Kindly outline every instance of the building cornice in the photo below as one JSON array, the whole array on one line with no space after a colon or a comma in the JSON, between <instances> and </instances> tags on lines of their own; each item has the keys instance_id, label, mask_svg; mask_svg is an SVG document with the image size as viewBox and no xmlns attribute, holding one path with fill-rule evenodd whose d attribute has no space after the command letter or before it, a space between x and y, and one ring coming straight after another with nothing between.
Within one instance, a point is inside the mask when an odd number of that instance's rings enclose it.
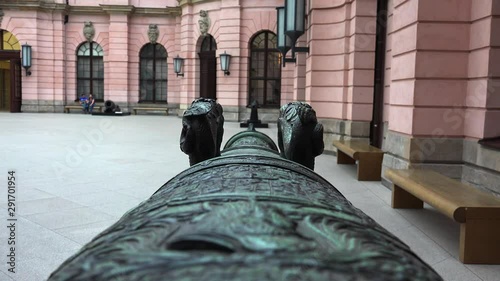
<instances>
[{"instance_id":1,"label":"building cornice","mask_svg":"<svg viewBox=\"0 0 500 281\"><path fill-rule=\"evenodd\" d=\"M178 4L182 7L186 5L190 5L203 3L207 2L222 1L220 0L177 0Z\"/></svg>"},{"instance_id":2,"label":"building cornice","mask_svg":"<svg viewBox=\"0 0 500 281\"><path fill-rule=\"evenodd\" d=\"M0 1L0 8L4 10L28 10L51 11L67 11L67 4L55 3L53 1L27 0L19 0L14 2Z\"/></svg>"},{"instance_id":3,"label":"building cornice","mask_svg":"<svg viewBox=\"0 0 500 281\"><path fill-rule=\"evenodd\" d=\"M102 5L98 6L70 6L70 14L121 14L138 15L161 16L170 16L174 17L181 16L182 12L180 7L153 8L143 8L145 7L138 8L132 5Z\"/></svg>"},{"instance_id":4,"label":"building cornice","mask_svg":"<svg viewBox=\"0 0 500 281\"><path fill-rule=\"evenodd\" d=\"M109 14L130 14L134 12L135 6L131 5L109 5L99 4L99 5L103 11Z\"/></svg>"},{"instance_id":5,"label":"building cornice","mask_svg":"<svg viewBox=\"0 0 500 281\"><path fill-rule=\"evenodd\" d=\"M50 11L59 11L68 14L98 14L102 15L109 14L119 14L159 16L167 16L176 17L182 15L181 7L150 8L144 7L138 8L132 5L104 5L102 4L98 6L75 6L57 3L47 0L18 0L16 1L0 1L0 9L6 10L19 10Z\"/></svg>"},{"instance_id":6,"label":"building cornice","mask_svg":"<svg viewBox=\"0 0 500 281\"><path fill-rule=\"evenodd\" d=\"M105 14L105 13L101 7L97 6L69 6L69 14Z\"/></svg>"},{"instance_id":7,"label":"building cornice","mask_svg":"<svg viewBox=\"0 0 500 281\"><path fill-rule=\"evenodd\" d=\"M170 16L174 16L174 17L182 15L182 11L180 7L167 7L165 8L135 8L135 10L134 14L149 15Z\"/></svg>"}]
</instances>

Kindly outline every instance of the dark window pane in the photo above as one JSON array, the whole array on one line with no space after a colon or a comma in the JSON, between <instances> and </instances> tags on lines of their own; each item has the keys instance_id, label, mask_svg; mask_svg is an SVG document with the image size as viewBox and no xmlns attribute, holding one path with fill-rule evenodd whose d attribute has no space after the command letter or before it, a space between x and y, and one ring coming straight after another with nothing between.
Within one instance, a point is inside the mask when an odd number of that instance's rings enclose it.
<instances>
[{"instance_id":1,"label":"dark window pane","mask_svg":"<svg viewBox=\"0 0 500 281\"><path fill-rule=\"evenodd\" d=\"M154 61L151 59L142 59L140 65L141 63L141 71L140 73L141 79L152 79L154 78L153 67Z\"/></svg>"},{"instance_id":2,"label":"dark window pane","mask_svg":"<svg viewBox=\"0 0 500 281\"><path fill-rule=\"evenodd\" d=\"M268 55L268 65L267 63L268 77L271 78L280 78L281 70L281 68L279 56L279 52L269 52Z\"/></svg>"},{"instance_id":3,"label":"dark window pane","mask_svg":"<svg viewBox=\"0 0 500 281\"><path fill-rule=\"evenodd\" d=\"M90 44L91 43L87 42L83 44L79 47L77 54L79 56L90 56Z\"/></svg>"},{"instance_id":4,"label":"dark window pane","mask_svg":"<svg viewBox=\"0 0 500 281\"><path fill-rule=\"evenodd\" d=\"M252 43L252 49L265 49L265 32L264 32L255 37Z\"/></svg>"},{"instance_id":5,"label":"dark window pane","mask_svg":"<svg viewBox=\"0 0 500 281\"><path fill-rule=\"evenodd\" d=\"M85 80L79 79L77 82L77 97L79 98L82 94L86 94L88 96L90 93L90 80Z\"/></svg>"},{"instance_id":6,"label":"dark window pane","mask_svg":"<svg viewBox=\"0 0 500 281\"><path fill-rule=\"evenodd\" d=\"M265 62L265 53L263 52L252 52L251 63L252 68L251 71L250 76L255 78L257 77L261 77L263 78L265 74L265 68L264 70Z\"/></svg>"},{"instance_id":7,"label":"dark window pane","mask_svg":"<svg viewBox=\"0 0 500 281\"><path fill-rule=\"evenodd\" d=\"M146 85L145 85L147 81L145 81L141 80L140 83L139 97L139 101L146 101L147 95L147 89Z\"/></svg>"},{"instance_id":8,"label":"dark window pane","mask_svg":"<svg viewBox=\"0 0 500 281\"><path fill-rule=\"evenodd\" d=\"M140 53L140 57L143 58L153 58L154 56L154 45L152 44L147 44L141 49Z\"/></svg>"},{"instance_id":9,"label":"dark window pane","mask_svg":"<svg viewBox=\"0 0 500 281\"><path fill-rule=\"evenodd\" d=\"M166 50L161 44L147 44L141 49L140 56L139 70L140 72L140 80L139 101L156 102L167 102L167 96L167 54Z\"/></svg>"},{"instance_id":10,"label":"dark window pane","mask_svg":"<svg viewBox=\"0 0 500 281\"><path fill-rule=\"evenodd\" d=\"M251 43L249 74L250 79L248 104L252 103L254 99L261 105L266 106L279 107L280 103L281 81L281 69L279 52L276 48L276 35L270 32L266 31L256 35Z\"/></svg>"},{"instance_id":11,"label":"dark window pane","mask_svg":"<svg viewBox=\"0 0 500 281\"><path fill-rule=\"evenodd\" d=\"M77 94L78 98L81 94L85 93L86 95L93 94L96 100L102 100L104 97L104 74L103 51L102 47L96 42L89 43L88 41L79 46L77 53Z\"/></svg>"},{"instance_id":12,"label":"dark window pane","mask_svg":"<svg viewBox=\"0 0 500 281\"><path fill-rule=\"evenodd\" d=\"M156 61L156 79L167 79L167 63L165 59L161 59Z\"/></svg>"},{"instance_id":13,"label":"dark window pane","mask_svg":"<svg viewBox=\"0 0 500 281\"><path fill-rule=\"evenodd\" d=\"M272 49L278 48L277 47L277 36L271 33L268 33L268 43L267 48Z\"/></svg>"},{"instance_id":14,"label":"dark window pane","mask_svg":"<svg viewBox=\"0 0 500 281\"><path fill-rule=\"evenodd\" d=\"M93 51L92 56L97 57L103 57L104 53L102 47L98 44L94 42L92 43L93 49Z\"/></svg>"},{"instance_id":15,"label":"dark window pane","mask_svg":"<svg viewBox=\"0 0 500 281\"><path fill-rule=\"evenodd\" d=\"M251 104L255 99L260 105L264 104L264 81L262 80L251 80L250 87L249 104Z\"/></svg>"},{"instance_id":16,"label":"dark window pane","mask_svg":"<svg viewBox=\"0 0 500 281\"><path fill-rule=\"evenodd\" d=\"M265 104L272 105L279 105L280 103L280 85L277 83L280 81L274 80L268 80L266 86L266 92L267 92Z\"/></svg>"},{"instance_id":17,"label":"dark window pane","mask_svg":"<svg viewBox=\"0 0 500 281\"><path fill-rule=\"evenodd\" d=\"M141 91L140 89L142 101L153 101L153 93L154 85L153 81L149 80L142 80L141 83Z\"/></svg>"},{"instance_id":18,"label":"dark window pane","mask_svg":"<svg viewBox=\"0 0 500 281\"><path fill-rule=\"evenodd\" d=\"M101 58L93 58L92 61L92 72L93 70L92 77L95 78L104 78L104 68L103 59Z\"/></svg>"},{"instance_id":19,"label":"dark window pane","mask_svg":"<svg viewBox=\"0 0 500 281\"><path fill-rule=\"evenodd\" d=\"M92 84L93 86L93 94L95 99L102 100L104 99L104 85L103 80L93 80Z\"/></svg>"},{"instance_id":20,"label":"dark window pane","mask_svg":"<svg viewBox=\"0 0 500 281\"><path fill-rule=\"evenodd\" d=\"M155 100L157 101L166 102L167 94L166 96L167 90L167 82L165 81L156 81L155 86L156 84L156 95Z\"/></svg>"},{"instance_id":21,"label":"dark window pane","mask_svg":"<svg viewBox=\"0 0 500 281\"><path fill-rule=\"evenodd\" d=\"M79 78L90 78L90 57L80 57L78 58L77 69L77 74Z\"/></svg>"},{"instance_id":22,"label":"dark window pane","mask_svg":"<svg viewBox=\"0 0 500 281\"><path fill-rule=\"evenodd\" d=\"M162 45L158 44L156 44L156 57L157 59L164 58L166 59L167 58L167 54L166 50Z\"/></svg>"}]
</instances>

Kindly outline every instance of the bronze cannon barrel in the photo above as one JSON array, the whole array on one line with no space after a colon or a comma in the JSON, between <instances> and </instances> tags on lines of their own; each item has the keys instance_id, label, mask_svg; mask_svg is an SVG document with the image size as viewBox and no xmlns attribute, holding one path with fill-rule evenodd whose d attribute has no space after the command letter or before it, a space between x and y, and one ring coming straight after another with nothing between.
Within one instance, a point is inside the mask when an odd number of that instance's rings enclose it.
<instances>
[{"instance_id":1,"label":"bronze cannon barrel","mask_svg":"<svg viewBox=\"0 0 500 281\"><path fill-rule=\"evenodd\" d=\"M282 157L273 141L263 133L250 130L233 136L218 156L196 163L167 182L147 200L128 212L117 222L95 238L53 272L48 280L382 280L442 280L437 273L412 252L406 245L349 202L335 187L308 167Z\"/></svg>"},{"instance_id":2,"label":"bronze cannon barrel","mask_svg":"<svg viewBox=\"0 0 500 281\"><path fill-rule=\"evenodd\" d=\"M106 100L104 103L104 108L105 106L104 112L107 113L114 113L114 112L119 110L117 110L117 106L113 101L109 100Z\"/></svg>"}]
</instances>

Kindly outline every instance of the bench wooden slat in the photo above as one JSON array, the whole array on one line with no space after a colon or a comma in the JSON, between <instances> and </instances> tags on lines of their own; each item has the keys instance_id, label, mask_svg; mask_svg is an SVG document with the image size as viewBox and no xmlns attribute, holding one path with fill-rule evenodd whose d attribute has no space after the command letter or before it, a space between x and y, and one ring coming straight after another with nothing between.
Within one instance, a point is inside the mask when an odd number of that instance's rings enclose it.
<instances>
[{"instance_id":1,"label":"bench wooden slat","mask_svg":"<svg viewBox=\"0 0 500 281\"><path fill-rule=\"evenodd\" d=\"M459 258L464 263L475 263L500 264L500 199L487 193L432 171L415 169L397 170L387 169L385 174L393 183L392 204L393 208L422 208L425 201L439 211L461 224L460 229Z\"/></svg>"},{"instance_id":2,"label":"bench wooden slat","mask_svg":"<svg viewBox=\"0 0 500 281\"><path fill-rule=\"evenodd\" d=\"M138 110L151 110L164 111L168 109L164 108L140 108L138 107L133 109Z\"/></svg>"},{"instance_id":3,"label":"bench wooden slat","mask_svg":"<svg viewBox=\"0 0 500 281\"><path fill-rule=\"evenodd\" d=\"M65 105L64 108L64 113L69 113L70 111L70 109L79 109L83 110L83 107L80 105ZM94 108L94 110L98 110L99 112L101 110L101 106L99 105L95 105Z\"/></svg>"},{"instance_id":4,"label":"bench wooden slat","mask_svg":"<svg viewBox=\"0 0 500 281\"><path fill-rule=\"evenodd\" d=\"M384 152L381 150L368 144L367 142L359 140L334 140L333 144L337 149L337 164L355 164L358 159L358 180L377 181L381 180L381 168Z\"/></svg>"},{"instance_id":5,"label":"bench wooden slat","mask_svg":"<svg viewBox=\"0 0 500 281\"><path fill-rule=\"evenodd\" d=\"M405 186L405 190L437 209L449 217L458 222L465 222L466 218L466 208L470 209L475 208L500 207L500 199L494 197L477 189L453 179L447 177L433 171L416 169L398 170L388 169L385 173L388 179L398 186Z\"/></svg>"},{"instance_id":6,"label":"bench wooden slat","mask_svg":"<svg viewBox=\"0 0 500 281\"><path fill-rule=\"evenodd\" d=\"M368 143L366 141L356 140L334 140L333 145L340 149L345 153L349 155L355 159L355 160L359 160L359 154L362 153L384 153L383 151L377 148L372 146Z\"/></svg>"},{"instance_id":7,"label":"bench wooden slat","mask_svg":"<svg viewBox=\"0 0 500 281\"><path fill-rule=\"evenodd\" d=\"M149 111L164 111L167 116L168 114L168 108L162 108L140 107L135 107L134 106L133 111L136 116L138 110Z\"/></svg>"}]
</instances>

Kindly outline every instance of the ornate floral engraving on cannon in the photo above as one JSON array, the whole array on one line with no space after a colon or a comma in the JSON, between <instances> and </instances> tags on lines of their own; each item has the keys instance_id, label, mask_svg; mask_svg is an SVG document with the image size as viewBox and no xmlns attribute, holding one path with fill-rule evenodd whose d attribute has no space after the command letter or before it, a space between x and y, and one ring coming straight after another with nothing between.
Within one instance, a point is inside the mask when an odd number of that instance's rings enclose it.
<instances>
[{"instance_id":1,"label":"ornate floral engraving on cannon","mask_svg":"<svg viewBox=\"0 0 500 281\"><path fill-rule=\"evenodd\" d=\"M172 178L147 200L128 212L116 223L100 234L64 263L50 276L49 280L286 280L442 280L433 270L412 252L406 245L345 199L340 192L327 181L307 167L281 157L274 142L263 133L251 130L234 135L227 143L220 155L200 162ZM194 123L200 121L207 127L203 129L213 141L217 129L209 130L208 122L195 113L206 112L218 104L210 100L196 100L187 116L194 116L182 131L188 139L181 140L181 146L189 140L195 142L207 140L202 138L189 138L190 130L202 130ZM211 120L218 119L216 113Z\"/></svg>"}]
</instances>

